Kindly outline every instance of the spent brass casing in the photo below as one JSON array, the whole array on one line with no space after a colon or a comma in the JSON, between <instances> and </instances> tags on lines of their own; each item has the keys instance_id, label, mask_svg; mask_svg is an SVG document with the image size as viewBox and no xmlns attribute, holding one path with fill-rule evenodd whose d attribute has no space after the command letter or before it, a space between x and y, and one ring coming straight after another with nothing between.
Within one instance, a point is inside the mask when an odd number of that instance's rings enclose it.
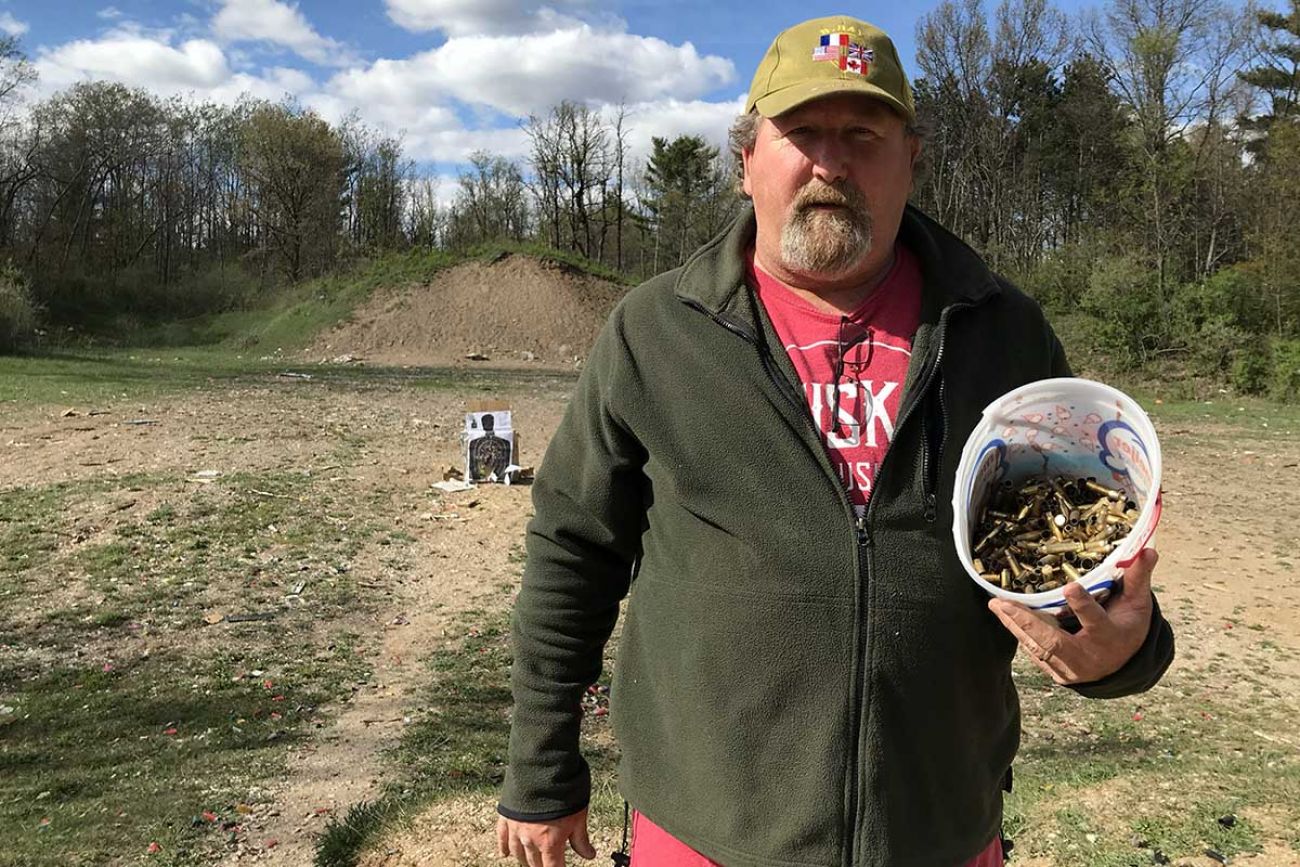
<instances>
[{"instance_id":1,"label":"spent brass casing","mask_svg":"<svg viewBox=\"0 0 1300 867\"><path fill-rule=\"evenodd\" d=\"M1084 483L1086 488L1105 497L1110 501L1116 501L1123 498L1123 493L1119 490L1107 488L1099 484L1093 479L1087 479Z\"/></svg>"},{"instance_id":2,"label":"spent brass casing","mask_svg":"<svg viewBox=\"0 0 1300 867\"><path fill-rule=\"evenodd\" d=\"M1090 518L1108 510L1110 501L1103 497L1094 502L1084 513L1086 517Z\"/></svg>"},{"instance_id":3,"label":"spent brass casing","mask_svg":"<svg viewBox=\"0 0 1300 867\"><path fill-rule=\"evenodd\" d=\"M1081 576L1078 570L1068 563L1062 564L1062 570L1070 581L1078 581Z\"/></svg>"},{"instance_id":4,"label":"spent brass casing","mask_svg":"<svg viewBox=\"0 0 1300 867\"><path fill-rule=\"evenodd\" d=\"M1058 541L1045 543L1039 547L1040 552L1044 554L1054 554L1081 553L1084 549L1084 543L1066 540L1068 541Z\"/></svg>"},{"instance_id":5,"label":"spent brass casing","mask_svg":"<svg viewBox=\"0 0 1300 867\"><path fill-rule=\"evenodd\" d=\"M977 544L974 550L977 554L982 553L984 549L988 547L1001 531L1000 525L995 525Z\"/></svg>"}]
</instances>

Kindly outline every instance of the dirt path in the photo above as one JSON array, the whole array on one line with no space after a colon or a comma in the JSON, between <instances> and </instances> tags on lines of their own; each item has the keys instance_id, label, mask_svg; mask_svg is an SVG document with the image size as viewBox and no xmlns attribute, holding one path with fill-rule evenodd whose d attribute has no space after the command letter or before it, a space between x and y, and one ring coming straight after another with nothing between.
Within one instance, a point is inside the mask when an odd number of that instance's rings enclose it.
<instances>
[{"instance_id":1,"label":"dirt path","mask_svg":"<svg viewBox=\"0 0 1300 867\"><path fill-rule=\"evenodd\" d=\"M314 739L289 758L289 772L250 818L248 839L225 863L252 860L269 865L306 865L328 817L376 794L382 751L397 740L425 682L428 655L455 639L467 610L504 611L512 599L519 563L511 562L530 512L528 488L489 487L447 496L430 490L447 466L459 465L459 425L466 401L482 395L466 390L438 391L396 386L359 389L271 378L248 387L191 397L91 407L24 409L9 412L0 424L0 488L144 473L171 474L183 482L202 472L270 471L324 473L342 496L366 503L414 540L399 553L371 549L352 566L372 610L348 626L365 637L373 674L343 707L332 708ZM1273 677L1267 700L1300 711L1300 584L1296 579L1300 516L1294 492L1300 483L1300 441L1274 436L1249 439L1227 429L1172 427L1161 430L1166 457L1166 512L1157 541L1163 557L1155 579L1163 605L1178 634L1179 657L1171 676L1257 693L1244 675L1266 663ZM417 818L410 829L390 835L365 864L471 867L496 863L491 799L439 803ZM536 464L559 419L571 379L498 389L492 396L510 401L523 437L523 463ZM1297 864L1293 853L1273 847L1250 862L1260 867ZM606 853L615 845L610 830L597 844ZM112 513L95 517L101 525L113 521Z\"/></svg>"},{"instance_id":2,"label":"dirt path","mask_svg":"<svg viewBox=\"0 0 1300 867\"><path fill-rule=\"evenodd\" d=\"M509 604L515 573L506 555L521 541L530 506L527 486L493 486L447 495L430 488L448 467L463 465L458 438L466 402L483 396L471 392L400 389L342 390L271 377L265 385L199 397L86 407L27 409L9 413L0 426L0 488L122 477L138 473L171 474L185 480L206 473L301 471L325 473L343 496L373 501L395 526L415 539L395 560L385 549L369 550L351 566L373 612L343 625L365 638L373 672L368 681L355 685L351 701L327 715L313 742L289 755L289 773L246 818L246 834L224 863L254 861L271 865L310 864L316 837L330 816L344 814L351 805L374 796L381 753L399 738L419 688L427 681L426 662L433 649L448 642L467 609L497 610ZM562 410L567 379L511 395L524 463L536 464ZM115 515L94 516L96 534L110 530Z\"/></svg>"},{"instance_id":3,"label":"dirt path","mask_svg":"<svg viewBox=\"0 0 1300 867\"><path fill-rule=\"evenodd\" d=\"M502 550L524 533L528 488L486 487L475 491L449 495L431 504L417 492L394 492L411 500L411 509L426 509L403 523L417 539L411 550L412 570L397 575L377 561L356 563L356 571L384 600L374 616L356 628L377 637L372 653L373 673L368 682L357 687L350 702L322 729L314 745L292 756L289 779L258 817L255 838L278 840L278 845L234 855L224 863L253 859L269 865L298 865L310 863L317 835L329 816L343 816L351 805L377 797L381 752L394 744L409 720L418 691L428 680L427 659L435 649L460 636L452 633L467 609L497 609L509 602Z\"/></svg>"}]
</instances>

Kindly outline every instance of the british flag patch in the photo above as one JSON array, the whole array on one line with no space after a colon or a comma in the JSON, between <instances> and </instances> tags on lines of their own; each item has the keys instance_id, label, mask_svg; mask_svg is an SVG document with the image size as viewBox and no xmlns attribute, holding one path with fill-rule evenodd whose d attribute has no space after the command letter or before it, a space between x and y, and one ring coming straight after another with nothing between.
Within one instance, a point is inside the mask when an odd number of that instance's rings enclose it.
<instances>
[{"instance_id":1,"label":"british flag patch","mask_svg":"<svg viewBox=\"0 0 1300 867\"><path fill-rule=\"evenodd\" d=\"M814 62L831 62L836 64L841 71L864 76L869 74L871 64L874 60L874 50L852 42L848 33L835 32L821 35L818 45L813 49L812 58Z\"/></svg>"}]
</instances>

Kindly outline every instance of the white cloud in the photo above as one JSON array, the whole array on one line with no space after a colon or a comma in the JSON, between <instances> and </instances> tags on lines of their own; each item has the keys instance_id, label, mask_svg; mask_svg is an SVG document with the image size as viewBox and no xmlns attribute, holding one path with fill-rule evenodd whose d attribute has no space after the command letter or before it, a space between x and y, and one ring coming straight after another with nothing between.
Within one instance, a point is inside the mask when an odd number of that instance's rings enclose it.
<instances>
[{"instance_id":1,"label":"white cloud","mask_svg":"<svg viewBox=\"0 0 1300 867\"><path fill-rule=\"evenodd\" d=\"M249 41L266 42L286 47L308 60L324 65L346 66L356 62L353 52L340 43L317 32L297 7L279 0L225 0L211 23L216 36L229 41Z\"/></svg>"},{"instance_id":2,"label":"white cloud","mask_svg":"<svg viewBox=\"0 0 1300 867\"><path fill-rule=\"evenodd\" d=\"M256 52L244 53L244 40L264 39L270 31L220 15L231 9L243 13L266 1L295 17L277 30L287 45L298 10L275 0L225 0L210 31L240 42L226 45L212 38L191 38L193 30L150 29L124 22L97 38L77 40L39 51L35 61L43 95L86 80L110 80L165 96L181 94L229 105L244 95L276 101L290 94L334 124L354 113L384 134L401 136L405 155L424 163L457 164L479 149L522 161L531 145L520 122L530 114L543 115L563 99L581 102L611 117L619 103L626 105L632 158L649 154L651 136L701 135L714 144L724 146L726 129L741 106L741 99L708 102L706 95L735 81L735 69L726 58L700 55L693 46L627 33L624 26L604 27L578 22L553 32L450 38L440 47L403 58L384 59L338 71L322 82L295 68L259 66ZM308 28L295 36L301 54L315 31Z\"/></svg>"},{"instance_id":3,"label":"white cloud","mask_svg":"<svg viewBox=\"0 0 1300 867\"><path fill-rule=\"evenodd\" d=\"M124 13L115 6L108 6L103 8L96 13L99 18L106 20L116 20L122 18Z\"/></svg>"},{"instance_id":4,"label":"white cloud","mask_svg":"<svg viewBox=\"0 0 1300 867\"><path fill-rule=\"evenodd\" d=\"M513 159L523 158L530 148L527 137L520 125L505 126L467 126L451 107L434 104L421 106L379 102L368 102L330 92L314 92L302 100L304 104L332 123L336 123L354 111L364 123L387 135L400 135L404 156L423 162L454 163L465 162L475 150L484 150Z\"/></svg>"},{"instance_id":5,"label":"white cloud","mask_svg":"<svg viewBox=\"0 0 1300 867\"><path fill-rule=\"evenodd\" d=\"M180 95L231 105L244 95L277 102L287 96L301 96L315 92L318 84L301 70L285 67L267 67L256 74L232 70L229 59L217 44L208 40L194 39L174 45L172 35L165 31L145 32L133 26L110 31L98 40L78 40L40 52L34 63L39 76L37 85L41 93L47 95L84 81L106 80L145 90L164 97Z\"/></svg>"},{"instance_id":6,"label":"white cloud","mask_svg":"<svg viewBox=\"0 0 1300 867\"><path fill-rule=\"evenodd\" d=\"M160 92L173 93L191 90L204 91L227 82L231 73L222 50L213 42L200 39L187 40L174 48L166 39L118 29L97 40L74 40L50 50L42 50L35 62L41 89L45 91L59 90L83 80L107 80Z\"/></svg>"},{"instance_id":7,"label":"white cloud","mask_svg":"<svg viewBox=\"0 0 1300 867\"><path fill-rule=\"evenodd\" d=\"M736 116L743 112L746 95L742 94L729 101L713 102L700 100L684 101L669 99L627 106L626 126L628 130L628 148L634 160L647 158L652 150L652 138L657 136L670 140L683 135L696 135L725 152L728 131ZM605 118L611 122L617 109L611 106L603 111Z\"/></svg>"},{"instance_id":8,"label":"white cloud","mask_svg":"<svg viewBox=\"0 0 1300 867\"><path fill-rule=\"evenodd\" d=\"M577 19L563 14L551 6L545 6L535 0L384 0L390 18L401 27L416 32L441 30L450 36L529 33L564 28L578 23ZM575 0L557 0L562 5L579 5Z\"/></svg>"},{"instance_id":9,"label":"white cloud","mask_svg":"<svg viewBox=\"0 0 1300 867\"><path fill-rule=\"evenodd\" d=\"M277 67L265 71L260 75L241 73L234 74L226 81L199 94L203 98L222 104L233 104L245 95L262 100L277 102L287 97L298 97L311 92L315 84L311 77L297 69Z\"/></svg>"},{"instance_id":10,"label":"white cloud","mask_svg":"<svg viewBox=\"0 0 1300 867\"><path fill-rule=\"evenodd\" d=\"M15 18L11 12L4 11L0 13L0 30L9 35L15 37L25 34L30 29L28 24Z\"/></svg>"},{"instance_id":11,"label":"white cloud","mask_svg":"<svg viewBox=\"0 0 1300 867\"><path fill-rule=\"evenodd\" d=\"M689 42L676 46L657 38L597 30L585 23L541 35L451 38L443 46L400 60L380 60L368 67L340 73L330 83L331 90L359 102L416 105L449 97L471 105L482 105L517 117L543 112L564 99L591 104L646 101L665 98L694 99L735 79L734 65L723 57L701 56Z\"/></svg>"}]
</instances>

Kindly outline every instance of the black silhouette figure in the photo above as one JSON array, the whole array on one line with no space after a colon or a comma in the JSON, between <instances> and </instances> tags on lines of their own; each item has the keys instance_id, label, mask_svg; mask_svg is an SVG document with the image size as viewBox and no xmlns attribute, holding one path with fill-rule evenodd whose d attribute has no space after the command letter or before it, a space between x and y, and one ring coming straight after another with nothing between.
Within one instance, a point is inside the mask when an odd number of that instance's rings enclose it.
<instances>
[{"instance_id":1,"label":"black silhouette figure","mask_svg":"<svg viewBox=\"0 0 1300 867\"><path fill-rule=\"evenodd\" d=\"M504 481L506 469L510 464L512 448L510 442L503 438L496 436L494 432L495 420L493 414L485 414L482 418L483 436L471 441L469 448L469 461L472 481L483 481L491 477L498 481Z\"/></svg>"}]
</instances>

